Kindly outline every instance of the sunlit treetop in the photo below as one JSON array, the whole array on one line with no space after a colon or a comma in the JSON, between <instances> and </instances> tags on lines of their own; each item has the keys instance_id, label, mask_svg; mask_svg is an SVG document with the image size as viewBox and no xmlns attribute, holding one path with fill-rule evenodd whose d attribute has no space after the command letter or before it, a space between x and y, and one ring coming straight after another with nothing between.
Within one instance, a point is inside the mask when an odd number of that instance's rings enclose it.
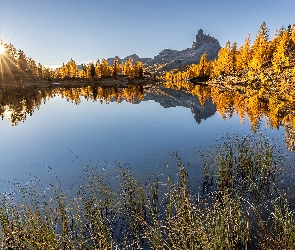
<instances>
[{"instance_id":1,"label":"sunlit treetop","mask_svg":"<svg viewBox=\"0 0 295 250\"><path fill-rule=\"evenodd\" d=\"M4 45L0 43L0 55L4 54L5 50L5 49Z\"/></svg>"}]
</instances>

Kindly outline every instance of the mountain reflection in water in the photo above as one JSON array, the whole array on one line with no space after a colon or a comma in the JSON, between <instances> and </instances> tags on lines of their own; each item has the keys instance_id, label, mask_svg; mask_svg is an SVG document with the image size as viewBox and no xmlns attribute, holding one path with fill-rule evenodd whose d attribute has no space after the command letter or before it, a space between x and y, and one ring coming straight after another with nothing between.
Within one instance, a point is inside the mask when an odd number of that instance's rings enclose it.
<instances>
[{"instance_id":1,"label":"mountain reflection in water","mask_svg":"<svg viewBox=\"0 0 295 250\"><path fill-rule=\"evenodd\" d=\"M88 85L90 86L75 88L58 88L36 89L17 88L11 89L4 89L0 90L1 99L0 108L0 114L2 119L7 118L12 125L15 126L21 121L25 121L28 115L33 115L35 109L39 109L40 105L50 99L56 96L60 96L68 101L78 105L81 101L81 97L91 101L98 101L107 104L110 102L122 103L120 102L125 101L135 104L145 101L153 100L157 102L165 108L180 106L190 108L195 118L196 122L200 123L202 119L205 119L215 114L216 111L215 106L209 98L202 106L197 96L194 96L188 93L172 89L169 89L159 85L151 86L130 85L124 88L116 87L101 87L94 85Z\"/></svg>"},{"instance_id":2,"label":"mountain reflection in water","mask_svg":"<svg viewBox=\"0 0 295 250\"><path fill-rule=\"evenodd\" d=\"M286 146L291 151L295 152L295 106L292 101L279 95L268 95L252 89L239 89L227 90L217 87L212 87L192 84L187 82L166 82L161 84L156 84L151 86L135 85L130 84L128 87L102 87L94 84L87 86L71 88L64 88L60 86L53 86L50 88L0 88L0 114L3 120L4 118L8 119L12 126L18 125L20 121L25 121L27 117L33 115L35 109L39 109L42 103L44 104L50 99L59 96L77 105L81 102L81 97L96 103L96 101L107 104L111 102L121 103L122 101L126 101L135 104L145 101L153 100L165 108L180 106L190 109L197 123L201 123L201 121L214 115L217 111L221 116L225 120L232 117L234 113L238 114L242 125L247 115L250 122L251 128L254 132L261 126L261 121L265 120L265 126L273 129L277 129L281 126L285 127L286 137Z\"/></svg>"}]
</instances>

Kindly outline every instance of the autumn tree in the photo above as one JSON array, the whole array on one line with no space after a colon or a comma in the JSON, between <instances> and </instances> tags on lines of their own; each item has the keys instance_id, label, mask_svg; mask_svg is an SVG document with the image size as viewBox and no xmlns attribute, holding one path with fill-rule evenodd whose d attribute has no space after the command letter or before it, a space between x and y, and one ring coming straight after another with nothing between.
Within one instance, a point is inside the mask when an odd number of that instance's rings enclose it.
<instances>
[{"instance_id":1,"label":"autumn tree","mask_svg":"<svg viewBox=\"0 0 295 250\"><path fill-rule=\"evenodd\" d=\"M70 77L69 76L69 70L67 66L66 64L65 66L64 62L62 66L60 69L60 73L62 78Z\"/></svg>"},{"instance_id":2,"label":"autumn tree","mask_svg":"<svg viewBox=\"0 0 295 250\"><path fill-rule=\"evenodd\" d=\"M126 62L123 60L121 64L122 72L123 75L127 75L127 62Z\"/></svg>"},{"instance_id":3,"label":"autumn tree","mask_svg":"<svg viewBox=\"0 0 295 250\"><path fill-rule=\"evenodd\" d=\"M101 61L97 60L95 66L95 73L98 78L102 77L101 76L101 71L100 62Z\"/></svg>"},{"instance_id":4,"label":"autumn tree","mask_svg":"<svg viewBox=\"0 0 295 250\"><path fill-rule=\"evenodd\" d=\"M218 51L218 55L217 59L214 60L214 68L213 72L214 76L219 76L225 74L226 69L228 61L228 59L230 51L230 42L228 41L225 46L226 47L221 48L219 52Z\"/></svg>"},{"instance_id":5,"label":"autumn tree","mask_svg":"<svg viewBox=\"0 0 295 250\"><path fill-rule=\"evenodd\" d=\"M51 68L43 67L42 70L42 74L45 79L49 79L54 77L54 73L53 70L49 69Z\"/></svg>"},{"instance_id":6,"label":"autumn tree","mask_svg":"<svg viewBox=\"0 0 295 250\"><path fill-rule=\"evenodd\" d=\"M206 52L204 52L201 57L198 65L198 76L202 77L206 77L210 75L210 64L207 59L207 55Z\"/></svg>"},{"instance_id":7,"label":"autumn tree","mask_svg":"<svg viewBox=\"0 0 295 250\"><path fill-rule=\"evenodd\" d=\"M72 78L76 78L78 73L78 68L76 63L71 57L71 59L66 65L66 66L68 70L68 77Z\"/></svg>"},{"instance_id":8,"label":"autumn tree","mask_svg":"<svg viewBox=\"0 0 295 250\"><path fill-rule=\"evenodd\" d=\"M32 57L27 57L23 50L17 50L14 45L10 44L5 44L0 38L0 46L4 48L3 52L0 56L0 75L3 80L12 80L14 81L23 80L24 77L39 78L41 79L43 76L43 71L42 73L43 68L40 63L36 64ZM50 70L50 75L54 74Z\"/></svg>"},{"instance_id":9,"label":"autumn tree","mask_svg":"<svg viewBox=\"0 0 295 250\"><path fill-rule=\"evenodd\" d=\"M92 62L90 65L89 74L90 72L90 78L92 79L96 78L96 72L94 63Z\"/></svg>"},{"instance_id":10,"label":"autumn tree","mask_svg":"<svg viewBox=\"0 0 295 250\"><path fill-rule=\"evenodd\" d=\"M37 74L40 79L43 79L43 67L40 62L39 64L38 62L37 70Z\"/></svg>"},{"instance_id":11,"label":"autumn tree","mask_svg":"<svg viewBox=\"0 0 295 250\"><path fill-rule=\"evenodd\" d=\"M141 61L137 61L135 64L134 69L134 74L136 78L141 78L142 80L143 76L143 65Z\"/></svg>"},{"instance_id":12,"label":"autumn tree","mask_svg":"<svg viewBox=\"0 0 295 250\"><path fill-rule=\"evenodd\" d=\"M289 65L289 59L287 51L287 48L289 40L289 35L286 29L280 34L279 38L278 43L274 52L272 62L273 68L275 72L280 73L282 69L283 68Z\"/></svg>"},{"instance_id":13,"label":"autumn tree","mask_svg":"<svg viewBox=\"0 0 295 250\"><path fill-rule=\"evenodd\" d=\"M23 74L26 74L28 69L28 65L26 56L24 52L25 51L19 50L18 49L17 58L17 63L18 67Z\"/></svg>"},{"instance_id":14,"label":"autumn tree","mask_svg":"<svg viewBox=\"0 0 295 250\"><path fill-rule=\"evenodd\" d=\"M269 46L268 42L269 32L265 22L263 22L263 23L258 31L257 36L252 47L252 51L253 55L252 59L250 62L249 66L251 70L251 74L252 73L256 74L261 72L262 67L270 60Z\"/></svg>"},{"instance_id":15,"label":"autumn tree","mask_svg":"<svg viewBox=\"0 0 295 250\"><path fill-rule=\"evenodd\" d=\"M237 71L240 71L248 68L248 65L251 60L252 55L251 54L251 46L250 35L248 35L243 45L240 47L236 56L236 67Z\"/></svg>"},{"instance_id":16,"label":"autumn tree","mask_svg":"<svg viewBox=\"0 0 295 250\"><path fill-rule=\"evenodd\" d=\"M169 71L168 70L165 74L165 79L168 81L173 81L173 74Z\"/></svg>"},{"instance_id":17,"label":"autumn tree","mask_svg":"<svg viewBox=\"0 0 295 250\"><path fill-rule=\"evenodd\" d=\"M236 71L237 69L237 53L238 55L237 43L235 42L234 41L230 49L229 60L228 58L229 63L228 68L229 72L232 73Z\"/></svg>"},{"instance_id":18,"label":"autumn tree","mask_svg":"<svg viewBox=\"0 0 295 250\"><path fill-rule=\"evenodd\" d=\"M15 74L19 73L19 69L17 64L17 60L18 56L17 55L17 51L13 45L11 44L5 44L0 38L0 46L4 48L3 54L0 55L0 66L1 64L0 71L0 77L7 80L8 79L13 79Z\"/></svg>"},{"instance_id":19,"label":"autumn tree","mask_svg":"<svg viewBox=\"0 0 295 250\"><path fill-rule=\"evenodd\" d=\"M232 47L230 44L230 41L228 41L225 46L226 47L221 48L218 54L218 58L214 61L213 67L213 75L216 76L233 73L236 67L236 61L237 51L236 44L235 42Z\"/></svg>"},{"instance_id":20,"label":"autumn tree","mask_svg":"<svg viewBox=\"0 0 295 250\"><path fill-rule=\"evenodd\" d=\"M107 60L106 60L103 58L101 62L101 66L100 64L101 70L101 76L103 77L107 77L111 75L110 72L109 66Z\"/></svg>"},{"instance_id":21,"label":"autumn tree","mask_svg":"<svg viewBox=\"0 0 295 250\"><path fill-rule=\"evenodd\" d=\"M88 78L88 66L85 64L81 64L81 67L79 71L79 77L85 79L83 78Z\"/></svg>"},{"instance_id":22,"label":"autumn tree","mask_svg":"<svg viewBox=\"0 0 295 250\"><path fill-rule=\"evenodd\" d=\"M134 70L133 63L133 59L131 56L128 61L126 63L126 75L130 78L134 78Z\"/></svg>"},{"instance_id":23,"label":"autumn tree","mask_svg":"<svg viewBox=\"0 0 295 250\"><path fill-rule=\"evenodd\" d=\"M113 67L113 76L116 77L118 73L119 64L118 63L118 59L116 58L114 58Z\"/></svg>"},{"instance_id":24,"label":"autumn tree","mask_svg":"<svg viewBox=\"0 0 295 250\"><path fill-rule=\"evenodd\" d=\"M33 77L37 77L38 75L38 68L35 61L30 57L29 57L27 61L28 63L28 71L29 75Z\"/></svg>"}]
</instances>

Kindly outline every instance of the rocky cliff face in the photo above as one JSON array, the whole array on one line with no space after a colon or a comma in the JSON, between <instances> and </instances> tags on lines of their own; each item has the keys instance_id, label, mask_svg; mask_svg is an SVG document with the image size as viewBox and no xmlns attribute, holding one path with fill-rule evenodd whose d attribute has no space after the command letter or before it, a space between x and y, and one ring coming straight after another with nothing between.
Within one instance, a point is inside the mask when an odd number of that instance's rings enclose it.
<instances>
[{"instance_id":1,"label":"rocky cliff face","mask_svg":"<svg viewBox=\"0 0 295 250\"><path fill-rule=\"evenodd\" d=\"M156 68L157 72L173 70L175 68L180 68L189 64L198 63L203 53L206 52L208 60L213 60L216 58L221 47L217 39L208 35L204 34L201 28L196 36L196 41L193 42L192 47L181 51L166 49L162 50L159 54L152 59L147 61L144 66L148 67L152 68L152 67Z\"/></svg>"},{"instance_id":2,"label":"rocky cliff face","mask_svg":"<svg viewBox=\"0 0 295 250\"><path fill-rule=\"evenodd\" d=\"M204 34L201 28L196 36L196 39L193 43L191 48L188 48L180 51L176 50L166 49L163 50L157 55L153 58L140 58L135 54L128 56L123 59L116 57L120 64L123 60L127 60L132 57L134 63L139 60L143 62L144 66L150 71L155 72L159 72L168 71L176 68L180 68L189 64L198 63L203 53L206 52L208 60L213 60L216 58L221 47L217 39L206 34ZM107 58L109 65L113 65L114 58Z\"/></svg>"}]
</instances>

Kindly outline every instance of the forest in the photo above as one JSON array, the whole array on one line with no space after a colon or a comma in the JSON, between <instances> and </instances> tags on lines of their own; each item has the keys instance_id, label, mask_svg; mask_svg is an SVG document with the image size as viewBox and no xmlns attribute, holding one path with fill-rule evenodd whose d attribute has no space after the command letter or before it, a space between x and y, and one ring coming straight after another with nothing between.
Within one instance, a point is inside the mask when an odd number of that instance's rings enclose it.
<instances>
[{"instance_id":1,"label":"forest","mask_svg":"<svg viewBox=\"0 0 295 250\"><path fill-rule=\"evenodd\" d=\"M251 86L257 84L270 85L274 82L278 81L283 78L288 78L288 81L294 81L295 71L295 25L289 25L287 29L283 27L276 31L273 39L269 39L269 30L265 22L259 27L259 29L252 45L250 35L248 35L243 45L238 49L237 43L228 41L224 47L219 50L218 57L213 61L207 61L206 51L202 56L198 64L193 64L182 70L174 70L165 74L163 78L169 81L176 81L191 80L197 82L203 82L223 84L242 84Z\"/></svg>"},{"instance_id":2,"label":"forest","mask_svg":"<svg viewBox=\"0 0 295 250\"><path fill-rule=\"evenodd\" d=\"M217 58L213 61L207 61L206 51L200 59L199 63L189 65L181 69L176 69L166 72L158 77L161 79L175 82L180 81L205 82L210 84L229 85L246 85L251 87L264 86L271 86L275 83L284 79L294 82L295 74L295 25L289 25L287 29L283 27L276 31L274 37L270 39L269 30L265 22L260 26L253 44L248 34L243 45L238 48L237 43L228 41L220 50ZM69 62L63 63L60 67L53 69L44 66L25 54L23 50L17 50L14 45L5 43L0 39L0 81L3 83L48 80L59 79L57 80L89 79L93 80L108 77L126 76L129 78L142 78L145 71L143 63L138 60L135 64L131 57L127 60L119 64L117 59L114 59L113 65L109 65L106 59L98 60L94 62L79 65L71 58Z\"/></svg>"},{"instance_id":3,"label":"forest","mask_svg":"<svg viewBox=\"0 0 295 250\"><path fill-rule=\"evenodd\" d=\"M77 65L77 63L71 58L69 62L63 63L61 67L54 69L44 66L40 63L36 63L35 60L25 54L23 50L17 50L14 45L5 43L0 38L0 83L16 83L28 81L32 81L34 82L42 80L47 80L51 81L54 79L62 80L85 79L93 79L91 80L107 77L116 77L122 75L126 76L129 78L143 78L143 66L142 62L138 61L134 64L132 58L119 64L117 59L115 59L113 65L109 65L106 59L99 60L86 64Z\"/></svg>"},{"instance_id":4,"label":"forest","mask_svg":"<svg viewBox=\"0 0 295 250\"><path fill-rule=\"evenodd\" d=\"M253 129L257 127L262 117L264 117L266 125L275 128L287 123L295 127L295 91L294 87L295 77L295 26L289 25L287 29L283 28L276 32L273 39L269 40L269 30L264 22L259 29L255 40L252 45L248 35L244 44L238 49L236 43L231 44L229 40L219 52L218 57L213 61L207 61L205 52L198 63L188 66L183 70L174 70L165 74L162 83L165 87L183 90L193 95L197 95L202 105L210 98L216 106L216 109L224 119L232 116L234 111L238 113L242 123L246 114L249 118ZM2 82L21 81L25 79L38 81L44 79L68 80L77 79L96 79L123 76L130 78L142 78L145 70L142 63L138 60L134 65L132 58L119 64L116 59L111 67L105 59L92 63L79 65L72 59L55 70L47 68L34 61L31 57L27 57L22 50L18 50L11 44L5 44L0 39L0 45L3 49L0 55ZM78 104L80 96L96 99L101 99L101 91L106 92L103 98L107 103L110 97L108 90L113 88L103 88L92 86L84 86L83 88L59 90L61 95ZM3 101L8 92L1 92L2 106L1 110L2 118L8 106L16 114L31 113L32 108L27 108L27 104L17 112L18 108L13 108L7 101ZM114 88L111 95L119 101L121 97L120 90ZM129 89L134 89L133 85L124 90L126 100L130 99L126 94ZM140 96L135 95L140 100L144 99L142 89ZM24 119L20 117L12 120L18 121ZM88 92L86 95L82 93L86 88ZM53 90L49 90L51 95ZM24 98L28 100L32 98Z\"/></svg>"}]
</instances>

